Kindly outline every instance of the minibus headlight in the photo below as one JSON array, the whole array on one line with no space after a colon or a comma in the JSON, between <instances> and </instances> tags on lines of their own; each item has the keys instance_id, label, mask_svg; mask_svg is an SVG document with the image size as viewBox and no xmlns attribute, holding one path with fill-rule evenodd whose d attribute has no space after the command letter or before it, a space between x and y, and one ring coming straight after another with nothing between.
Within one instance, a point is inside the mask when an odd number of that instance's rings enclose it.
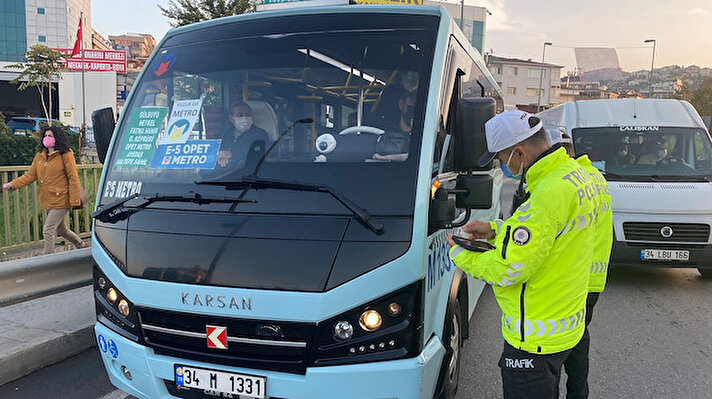
<instances>
[{"instance_id":1,"label":"minibus headlight","mask_svg":"<svg viewBox=\"0 0 712 399\"><path fill-rule=\"evenodd\" d=\"M138 318L133 305L112 283L95 265L93 269L94 281L94 291L96 314L98 321L118 333L134 341L139 342L141 336Z\"/></svg>"},{"instance_id":2,"label":"minibus headlight","mask_svg":"<svg viewBox=\"0 0 712 399\"><path fill-rule=\"evenodd\" d=\"M320 366L390 360L417 356L422 349L422 312L423 288L422 279L370 302L363 304L330 319L318 323L317 328L315 347L311 354L310 366Z\"/></svg>"},{"instance_id":3,"label":"minibus headlight","mask_svg":"<svg viewBox=\"0 0 712 399\"><path fill-rule=\"evenodd\" d=\"M334 327L334 337L338 340L342 341L350 339L353 335L353 326L347 321L338 321Z\"/></svg>"},{"instance_id":4,"label":"minibus headlight","mask_svg":"<svg viewBox=\"0 0 712 399\"><path fill-rule=\"evenodd\" d=\"M359 324L364 331L372 332L378 330L381 326L382 322L382 318L380 314L375 310L371 310L364 311L359 319Z\"/></svg>"},{"instance_id":5,"label":"minibus headlight","mask_svg":"<svg viewBox=\"0 0 712 399\"><path fill-rule=\"evenodd\" d=\"M116 302L118 298L118 294L116 290L112 287L107 290L106 298L112 303L114 303Z\"/></svg>"},{"instance_id":6,"label":"minibus headlight","mask_svg":"<svg viewBox=\"0 0 712 399\"><path fill-rule=\"evenodd\" d=\"M123 299L119 301L118 306L119 313L120 313L125 317L127 317L130 313L130 308L127 301Z\"/></svg>"}]
</instances>

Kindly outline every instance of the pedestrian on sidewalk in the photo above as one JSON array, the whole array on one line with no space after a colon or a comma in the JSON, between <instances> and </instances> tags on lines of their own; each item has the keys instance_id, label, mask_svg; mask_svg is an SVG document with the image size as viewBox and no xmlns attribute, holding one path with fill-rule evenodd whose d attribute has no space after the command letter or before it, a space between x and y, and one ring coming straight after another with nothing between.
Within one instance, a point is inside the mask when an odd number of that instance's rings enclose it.
<instances>
[{"instance_id":1,"label":"pedestrian on sidewalk","mask_svg":"<svg viewBox=\"0 0 712 399\"><path fill-rule=\"evenodd\" d=\"M81 199L81 188L73 152L69 147L66 135L59 127L50 127L45 130L42 141L38 146L38 150L28 171L18 178L3 185L3 189L12 191L23 187L37 180L39 185L38 191L40 202L45 212L45 220L43 228L44 244L44 253L49 254L53 252L55 238L57 234L67 239L78 248L84 248L88 245L65 225L64 218L70 208L78 208L82 206Z\"/></svg>"}]
</instances>

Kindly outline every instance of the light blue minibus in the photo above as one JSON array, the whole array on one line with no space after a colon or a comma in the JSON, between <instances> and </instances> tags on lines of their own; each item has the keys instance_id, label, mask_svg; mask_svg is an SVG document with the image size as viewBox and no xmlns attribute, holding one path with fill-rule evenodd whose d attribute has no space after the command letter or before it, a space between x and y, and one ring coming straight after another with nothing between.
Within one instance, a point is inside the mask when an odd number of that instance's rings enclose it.
<instances>
[{"instance_id":1,"label":"light blue minibus","mask_svg":"<svg viewBox=\"0 0 712 399\"><path fill-rule=\"evenodd\" d=\"M445 236L472 219L489 220L500 215L501 172L494 167L476 168L476 160L485 149L484 122L503 109L501 92L481 59L443 7L343 6L261 12L209 21L171 30L147 61L115 125L111 109L95 111L93 119L98 151L104 164L93 229L94 286L97 320L94 334L112 384L138 398L204 398L219 397L273 399L356 398L453 398L458 386L461 347L484 283L465 276L448 258Z\"/></svg>"}]
</instances>

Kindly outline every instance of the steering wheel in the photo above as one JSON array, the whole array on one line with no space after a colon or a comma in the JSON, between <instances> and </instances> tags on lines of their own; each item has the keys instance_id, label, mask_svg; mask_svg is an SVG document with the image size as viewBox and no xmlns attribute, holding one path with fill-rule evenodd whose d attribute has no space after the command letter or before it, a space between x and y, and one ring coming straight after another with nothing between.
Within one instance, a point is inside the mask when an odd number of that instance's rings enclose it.
<instances>
[{"instance_id":1,"label":"steering wheel","mask_svg":"<svg viewBox=\"0 0 712 399\"><path fill-rule=\"evenodd\" d=\"M361 126L357 126L349 127L339 132L339 135L346 135L362 133L366 133L378 135L385 133L385 131L379 128L370 126L363 125Z\"/></svg>"},{"instance_id":2,"label":"steering wheel","mask_svg":"<svg viewBox=\"0 0 712 399\"><path fill-rule=\"evenodd\" d=\"M696 170L692 166L687 163L683 158L676 156L669 156L656 162L656 166L672 166L683 167L686 169Z\"/></svg>"}]
</instances>

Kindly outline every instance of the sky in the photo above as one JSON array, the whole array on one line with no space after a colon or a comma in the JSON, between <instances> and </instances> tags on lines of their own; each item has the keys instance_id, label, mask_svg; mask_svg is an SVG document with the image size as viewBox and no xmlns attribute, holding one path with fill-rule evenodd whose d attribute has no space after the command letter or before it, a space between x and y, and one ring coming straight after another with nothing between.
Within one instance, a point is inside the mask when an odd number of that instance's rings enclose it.
<instances>
[{"instance_id":1,"label":"sky","mask_svg":"<svg viewBox=\"0 0 712 399\"><path fill-rule=\"evenodd\" d=\"M489 10L485 35L485 51L500 56L541 61L543 42L554 43L546 51L546 62L563 65L562 75L576 67L573 47L616 47L621 67L626 71L649 69L652 56L652 46L642 43L647 39L656 39L655 67L672 65L712 67L712 0L595 0L591 1L573 0L466 0L464 4L485 7ZM104 36L129 32L150 33L159 41L171 27L156 5L167 5L169 0L92 0L92 22L96 30Z\"/></svg>"}]
</instances>

